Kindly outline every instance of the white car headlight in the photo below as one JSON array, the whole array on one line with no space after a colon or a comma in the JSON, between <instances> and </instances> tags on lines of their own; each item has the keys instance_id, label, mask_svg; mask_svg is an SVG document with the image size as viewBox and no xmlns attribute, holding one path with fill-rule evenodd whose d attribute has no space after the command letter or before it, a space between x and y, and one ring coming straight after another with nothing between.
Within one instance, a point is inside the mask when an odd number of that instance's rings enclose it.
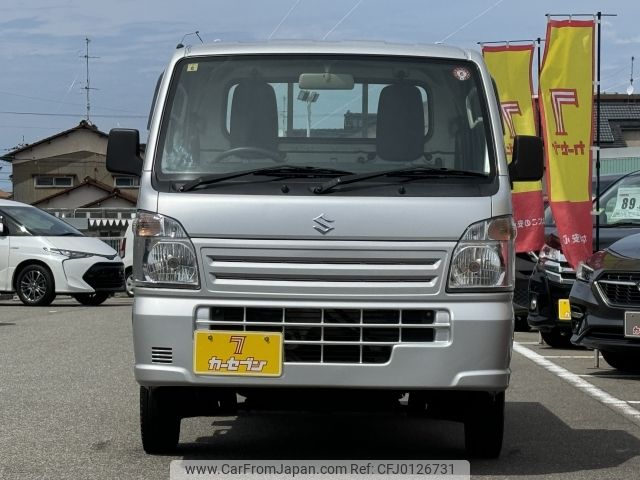
<instances>
[{"instance_id":1,"label":"white car headlight","mask_svg":"<svg viewBox=\"0 0 640 480\"><path fill-rule=\"evenodd\" d=\"M134 276L137 286L154 287L181 288L199 288L199 279L196 254L194 246L180 223L174 219L158 214L147 212L138 212L133 224L133 229L135 247L134 260Z\"/></svg>"},{"instance_id":2,"label":"white car headlight","mask_svg":"<svg viewBox=\"0 0 640 480\"><path fill-rule=\"evenodd\" d=\"M59 255L64 256L71 259L85 258L90 257L94 255L93 253L85 252L54 248L44 247L44 250L50 253Z\"/></svg>"},{"instance_id":3,"label":"white car headlight","mask_svg":"<svg viewBox=\"0 0 640 480\"><path fill-rule=\"evenodd\" d=\"M516 229L512 217L508 215L489 219L470 225L460 239L453 253L451 263L448 282L448 291L466 291L494 289L512 289L514 282L514 241L516 234Z\"/></svg>"}]
</instances>

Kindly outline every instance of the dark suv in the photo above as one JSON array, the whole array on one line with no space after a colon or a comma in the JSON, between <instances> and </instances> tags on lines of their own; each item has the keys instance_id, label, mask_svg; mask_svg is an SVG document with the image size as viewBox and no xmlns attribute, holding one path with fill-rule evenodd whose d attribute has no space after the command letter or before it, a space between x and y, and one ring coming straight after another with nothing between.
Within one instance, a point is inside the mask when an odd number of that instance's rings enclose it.
<instances>
[{"instance_id":1,"label":"dark suv","mask_svg":"<svg viewBox=\"0 0 640 480\"><path fill-rule=\"evenodd\" d=\"M570 291L571 321L574 334L570 340L576 345L599 349L607 363L618 370L640 372L640 233L623 238L604 250L596 253L577 268L577 280Z\"/></svg>"},{"instance_id":2,"label":"dark suv","mask_svg":"<svg viewBox=\"0 0 640 480\"><path fill-rule=\"evenodd\" d=\"M576 272L568 263L562 251L562 246L557 233L550 208L546 208L545 216L546 243L540 252L538 261L534 268L529 281L528 297L529 309L527 320L529 326L539 329L544 341L552 347L565 347L571 345L571 317L568 308L564 317L560 318L558 306L560 300L567 300L576 277ZM600 249L605 248L620 239L634 233L640 233L640 209L637 216L625 215L622 201L636 190L640 193L640 171L635 171L620 178L605 189L600 197ZM595 241L595 220L594 222L594 243Z\"/></svg>"}]
</instances>

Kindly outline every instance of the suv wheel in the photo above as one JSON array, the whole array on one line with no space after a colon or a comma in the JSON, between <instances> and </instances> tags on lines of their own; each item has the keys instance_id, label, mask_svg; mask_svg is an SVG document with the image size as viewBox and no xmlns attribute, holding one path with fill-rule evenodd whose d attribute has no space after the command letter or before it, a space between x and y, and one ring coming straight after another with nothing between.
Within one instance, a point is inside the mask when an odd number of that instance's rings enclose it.
<instances>
[{"instance_id":1,"label":"suv wheel","mask_svg":"<svg viewBox=\"0 0 640 480\"><path fill-rule=\"evenodd\" d=\"M544 332L542 330L540 333L544 342L548 345L553 348L567 348L572 346L570 341L571 335L569 331L565 332L560 330L554 327L552 330Z\"/></svg>"},{"instance_id":2,"label":"suv wheel","mask_svg":"<svg viewBox=\"0 0 640 480\"><path fill-rule=\"evenodd\" d=\"M470 406L464 421L465 445L468 456L478 458L497 458L500 454L503 440L504 424L505 392L494 394L483 392L479 392L470 395L469 400Z\"/></svg>"},{"instance_id":3,"label":"suv wheel","mask_svg":"<svg viewBox=\"0 0 640 480\"><path fill-rule=\"evenodd\" d=\"M16 292L23 304L30 306L45 306L51 304L56 295L55 291L55 287L52 274L48 269L40 265L32 264L24 267L18 274L16 278Z\"/></svg>"},{"instance_id":4,"label":"suv wheel","mask_svg":"<svg viewBox=\"0 0 640 480\"><path fill-rule=\"evenodd\" d=\"M175 410L176 403L171 401L171 392L162 389L140 386L140 421L142 445L145 452L149 454L164 454L173 452L179 443L180 423L181 419Z\"/></svg>"},{"instance_id":5,"label":"suv wheel","mask_svg":"<svg viewBox=\"0 0 640 480\"><path fill-rule=\"evenodd\" d=\"M627 353L606 351L601 351L603 357L608 364L619 371L636 373L640 371L640 355L631 353Z\"/></svg>"},{"instance_id":6,"label":"suv wheel","mask_svg":"<svg viewBox=\"0 0 640 480\"><path fill-rule=\"evenodd\" d=\"M83 305L92 306L96 306L102 304L109 296L109 292L93 292L95 293L78 294L72 295L76 300Z\"/></svg>"}]
</instances>

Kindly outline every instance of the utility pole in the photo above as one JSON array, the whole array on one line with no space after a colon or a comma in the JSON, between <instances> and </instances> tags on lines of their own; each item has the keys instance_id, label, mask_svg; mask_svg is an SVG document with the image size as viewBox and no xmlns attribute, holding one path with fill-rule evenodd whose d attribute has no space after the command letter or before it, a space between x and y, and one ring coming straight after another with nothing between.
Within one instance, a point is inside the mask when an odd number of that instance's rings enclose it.
<instances>
[{"instance_id":1,"label":"utility pole","mask_svg":"<svg viewBox=\"0 0 640 480\"><path fill-rule=\"evenodd\" d=\"M99 57L91 56L89 54L89 46L90 40L87 36L85 39L86 45L86 52L84 56L86 63L86 83L84 89L86 93L86 120L90 125L90 90L96 90L90 86L89 60L90 59L100 58Z\"/></svg>"}]
</instances>

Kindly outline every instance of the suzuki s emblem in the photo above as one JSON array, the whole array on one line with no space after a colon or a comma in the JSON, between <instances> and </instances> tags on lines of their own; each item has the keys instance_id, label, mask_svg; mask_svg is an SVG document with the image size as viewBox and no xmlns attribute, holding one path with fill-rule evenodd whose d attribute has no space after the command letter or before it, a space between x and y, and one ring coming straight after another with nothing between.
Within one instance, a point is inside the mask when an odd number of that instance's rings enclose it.
<instances>
[{"instance_id":1,"label":"suzuki s emblem","mask_svg":"<svg viewBox=\"0 0 640 480\"><path fill-rule=\"evenodd\" d=\"M324 235L335 229L330 224L334 222L334 220L329 219L324 216L324 213L313 219L316 224L312 227L319 232Z\"/></svg>"}]
</instances>

